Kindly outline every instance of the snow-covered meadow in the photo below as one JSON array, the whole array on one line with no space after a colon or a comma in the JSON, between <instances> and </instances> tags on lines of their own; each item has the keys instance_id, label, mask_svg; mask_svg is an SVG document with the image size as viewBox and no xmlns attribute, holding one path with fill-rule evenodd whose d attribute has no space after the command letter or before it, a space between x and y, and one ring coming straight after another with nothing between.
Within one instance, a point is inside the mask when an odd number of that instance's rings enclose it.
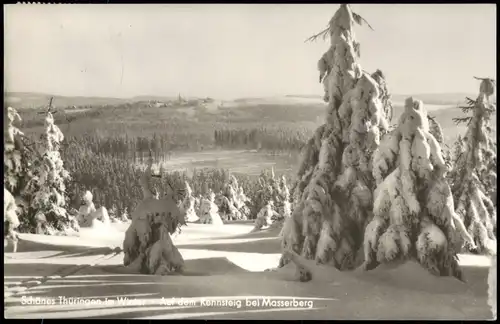
<instances>
[{"instance_id":1,"label":"snow-covered meadow","mask_svg":"<svg viewBox=\"0 0 500 324\"><path fill-rule=\"evenodd\" d=\"M180 235L173 238L186 263L185 274L176 276L151 276L128 273L122 265L124 255L119 251L127 224L114 224L108 229L82 229L79 237L52 237L22 233L17 253L6 253L4 258L5 318L123 318L168 319L191 318L217 319L429 319L482 320L492 318L487 302L487 273L489 261L486 257L460 255L467 280L466 284L450 278L437 278L429 274L417 264L409 263L394 269L378 269L368 272L341 272L329 267L324 278L304 283L294 280L294 265L288 265L278 271L264 271L277 266L281 253L278 231L268 230L249 234L254 225L245 222L234 222L219 226L200 224L189 224ZM296 299L295 307L278 301Z\"/></svg>"}]
</instances>

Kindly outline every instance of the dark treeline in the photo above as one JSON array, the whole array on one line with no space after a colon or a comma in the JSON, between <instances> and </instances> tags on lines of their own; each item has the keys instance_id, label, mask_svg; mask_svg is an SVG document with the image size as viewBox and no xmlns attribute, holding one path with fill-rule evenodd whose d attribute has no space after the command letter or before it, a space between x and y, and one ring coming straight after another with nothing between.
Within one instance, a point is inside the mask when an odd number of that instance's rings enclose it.
<instances>
[{"instance_id":1,"label":"dark treeline","mask_svg":"<svg viewBox=\"0 0 500 324\"><path fill-rule=\"evenodd\" d=\"M256 149L277 152L285 152L298 151L312 134L312 130L303 126L284 123L263 124L255 121L264 113L255 107L250 113L247 109L231 110L228 117L223 112L211 114L201 110L196 112L196 116L188 116L180 110L172 108L149 108L139 103L128 103L115 106L77 107L59 108L54 115L55 122L64 134L67 142L77 141L95 153L104 153L113 157L139 160L151 149L154 153L156 159L167 158L174 151L199 151L215 147L227 149ZM37 136L44 131L43 109L20 109L22 120L18 127L27 134ZM268 113L277 111L276 107ZM254 117L252 113L261 114Z\"/></svg>"},{"instance_id":2,"label":"dark treeline","mask_svg":"<svg viewBox=\"0 0 500 324\"><path fill-rule=\"evenodd\" d=\"M305 136L298 131L294 137L290 132L269 130L263 128L259 129L229 129L214 130L214 144L207 144L196 141L192 143L173 143L170 134L153 133L152 136L129 136L126 134L122 136L104 136L96 134L86 134L78 136L67 136L65 140L66 145L73 143L79 143L79 145L86 148L95 154L104 154L111 157L143 162L145 157L150 150L152 151L156 160L162 160L169 159L174 151L192 150L196 151L212 148L215 143L215 147L230 149L255 149L279 152L299 151L304 144Z\"/></svg>"},{"instance_id":3,"label":"dark treeline","mask_svg":"<svg viewBox=\"0 0 500 324\"><path fill-rule=\"evenodd\" d=\"M158 135L155 133L152 137L140 136L129 137L128 135L120 136L107 136L91 135L87 134L79 137L73 136L66 138L67 146L78 142L78 145L87 149L94 154L103 154L110 157L143 162L145 157L150 150L153 152L155 160L159 160L164 159L169 156L172 151L184 148L180 145L175 145L170 142L166 134Z\"/></svg>"},{"instance_id":4,"label":"dark treeline","mask_svg":"<svg viewBox=\"0 0 500 324\"><path fill-rule=\"evenodd\" d=\"M277 151L300 151L310 135L308 132L303 129L296 129L273 127L258 127L260 128L238 129L222 129L214 130L215 145L219 147L228 148L243 148L264 150Z\"/></svg>"}]
</instances>

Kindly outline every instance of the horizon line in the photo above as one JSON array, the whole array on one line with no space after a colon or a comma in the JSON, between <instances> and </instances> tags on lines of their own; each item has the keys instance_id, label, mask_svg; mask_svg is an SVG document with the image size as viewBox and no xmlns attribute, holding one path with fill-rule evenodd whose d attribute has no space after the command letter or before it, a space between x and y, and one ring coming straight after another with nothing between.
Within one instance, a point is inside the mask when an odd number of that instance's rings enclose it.
<instances>
[{"instance_id":1,"label":"horizon line","mask_svg":"<svg viewBox=\"0 0 500 324\"><path fill-rule=\"evenodd\" d=\"M28 94L59 97L70 98L88 98L111 99L122 99L120 100L132 99L140 97L152 97L175 98L179 96L187 98L201 98L199 99L208 98L222 100L232 100L236 99L255 98L288 97L316 97L321 98L322 94L308 94L304 93L290 94L280 94L256 96L237 96L229 98L218 98L209 96L189 95L184 95L181 93L175 95L171 94L143 94L124 97L114 96L79 95L67 95L52 93L29 91L4 91L4 95L19 93L22 94ZM463 95L461 94L473 95L473 92L462 92L434 92L412 93L411 94L405 93L392 93L391 96L405 96L428 95Z\"/></svg>"}]
</instances>

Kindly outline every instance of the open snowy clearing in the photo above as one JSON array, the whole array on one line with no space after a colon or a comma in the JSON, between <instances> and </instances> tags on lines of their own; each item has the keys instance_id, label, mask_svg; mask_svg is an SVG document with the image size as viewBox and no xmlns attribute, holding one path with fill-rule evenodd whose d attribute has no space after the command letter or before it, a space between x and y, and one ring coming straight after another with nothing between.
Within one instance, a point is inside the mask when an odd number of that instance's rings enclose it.
<instances>
[{"instance_id":1,"label":"open snowy clearing","mask_svg":"<svg viewBox=\"0 0 500 324\"><path fill-rule=\"evenodd\" d=\"M194 168L200 169L207 168L220 168L229 170L233 172L251 175L259 175L262 170L269 170L274 166L275 171L279 173L289 173L297 163L296 159L285 155L277 156L273 156L264 152L253 151L249 150L208 150L210 151L192 152L178 152L174 153L171 159L161 162L168 171L180 171L191 170Z\"/></svg>"},{"instance_id":2,"label":"open snowy clearing","mask_svg":"<svg viewBox=\"0 0 500 324\"><path fill-rule=\"evenodd\" d=\"M454 108L457 106L455 105L448 105L426 104L424 101L424 106L427 111L430 112L452 108ZM393 106L397 106L404 107L404 102L400 102L396 101L398 102L392 102ZM418 99L418 97L414 98L417 99Z\"/></svg>"},{"instance_id":3,"label":"open snowy clearing","mask_svg":"<svg viewBox=\"0 0 500 324\"><path fill-rule=\"evenodd\" d=\"M492 317L486 301L488 258L476 256L460 256L468 282L464 284L452 278L436 278L415 264L407 264L395 269L376 269L370 272L341 273L332 268L329 281L294 282L294 266L290 265L276 272L263 272L278 265L281 249L276 230L248 234L253 226L247 222L227 224L223 226L189 224L174 240L186 262L186 276L148 276L127 273L122 266L123 254L114 249L121 246L127 224L115 224L112 229L83 230L80 237L52 237L22 233L17 253L6 253L4 258L5 278L5 318L134 318L157 319L195 318L226 319L487 319ZM286 297L296 297L296 307L283 307L266 304L265 297L274 303ZM93 302L85 304L60 302L65 298L84 298ZM32 298L38 298L38 303L26 304ZM116 299L127 297L130 304ZM219 305L210 305L208 301L219 301ZM40 305L42 301L54 304ZM297 304L301 297L302 305Z\"/></svg>"},{"instance_id":4,"label":"open snowy clearing","mask_svg":"<svg viewBox=\"0 0 500 324\"><path fill-rule=\"evenodd\" d=\"M272 96L274 97L248 98L240 98L233 101L223 101L223 108L231 108L243 106L256 105L296 105L319 104L326 104L320 96L316 97L287 96Z\"/></svg>"}]
</instances>

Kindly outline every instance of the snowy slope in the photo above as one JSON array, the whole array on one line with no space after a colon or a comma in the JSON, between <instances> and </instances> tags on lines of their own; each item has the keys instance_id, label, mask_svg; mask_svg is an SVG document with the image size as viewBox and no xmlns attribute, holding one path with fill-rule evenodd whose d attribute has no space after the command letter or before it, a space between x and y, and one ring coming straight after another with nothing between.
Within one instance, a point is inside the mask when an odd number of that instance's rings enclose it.
<instances>
[{"instance_id":1,"label":"snowy slope","mask_svg":"<svg viewBox=\"0 0 500 324\"><path fill-rule=\"evenodd\" d=\"M105 232L84 232L81 237L47 237L39 235L23 235L17 254L7 253L4 260L6 295L4 302L6 318L59 318L64 317L173 319L177 318L236 319L485 319L492 318L487 303L487 267L490 262L483 257L461 257L468 281L467 285L450 278L435 278L416 265L409 263L393 270L379 269L368 272L341 273L332 268L327 270L328 280L303 283L294 280L295 267L289 266L277 272L263 272L266 268L276 267L280 256L280 244L275 232L248 233L253 228L252 224L229 224L221 227L191 223L174 240L186 262L186 276L159 277L126 273L121 266L123 254L115 252L114 247L121 245L124 226ZM304 297L301 307L297 298L295 308L266 305L263 297L270 297L272 302L279 302L281 297ZM59 296L92 299L92 304L61 304ZM56 303L51 305L26 304L30 297ZM207 301L218 301L227 305L207 305ZM116 300L127 296L130 305ZM60 276L46 279L55 273Z\"/></svg>"}]
</instances>

